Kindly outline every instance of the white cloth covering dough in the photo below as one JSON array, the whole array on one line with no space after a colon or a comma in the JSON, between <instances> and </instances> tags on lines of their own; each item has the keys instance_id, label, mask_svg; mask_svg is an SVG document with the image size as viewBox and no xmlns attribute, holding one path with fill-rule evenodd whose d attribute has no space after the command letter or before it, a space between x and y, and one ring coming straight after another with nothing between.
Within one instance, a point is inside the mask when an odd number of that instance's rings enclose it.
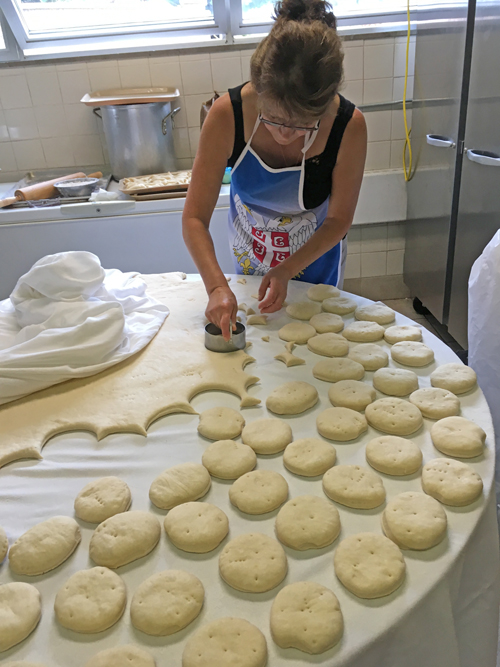
<instances>
[{"instance_id":1,"label":"white cloth covering dough","mask_svg":"<svg viewBox=\"0 0 500 667\"><path fill-rule=\"evenodd\" d=\"M372 509L379 506L385 501L386 493L382 480L379 475L367 468L356 465L342 465L333 467L327 471L323 477L323 490L328 497L341 504L356 509Z\"/></svg>"},{"instance_id":2,"label":"white cloth covering dough","mask_svg":"<svg viewBox=\"0 0 500 667\"><path fill-rule=\"evenodd\" d=\"M202 436L215 441L236 438L241 435L242 430L245 424L245 420L239 412L231 408L225 407L219 407L206 410L200 414L198 427L198 431Z\"/></svg>"},{"instance_id":3,"label":"white cloth covering dough","mask_svg":"<svg viewBox=\"0 0 500 667\"><path fill-rule=\"evenodd\" d=\"M361 364L351 359L342 358L323 359L315 364L312 371L315 378L328 382L338 382L342 380L361 380L365 374L365 370Z\"/></svg>"},{"instance_id":4,"label":"white cloth covering dough","mask_svg":"<svg viewBox=\"0 0 500 667\"><path fill-rule=\"evenodd\" d=\"M395 311L391 308L380 302L376 302L368 305L358 307L354 314L356 319L362 321L372 321L382 325L386 325L392 323L395 319Z\"/></svg>"},{"instance_id":5,"label":"white cloth covering dough","mask_svg":"<svg viewBox=\"0 0 500 667\"><path fill-rule=\"evenodd\" d=\"M385 536L373 533L358 533L342 540L336 550L334 557L334 567L336 575L344 586L355 595L361 598L372 599L388 595L397 589L403 582L405 578L406 566L400 548Z\"/></svg>"},{"instance_id":6,"label":"white cloth covering dough","mask_svg":"<svg viewBox=\"0 0 500 667\"><path fill-rule=\"evenodd\" d=\"M106 519L118 513L127 511L130 507L132 498L130 489L124 481L114 476L107 476L88 483L79 493L75 500L74 507L76 516L82 520L91 523L100 523Z\"/></svg>"},{"instance_id":7,"label":"white cloth covering dough","mask_svg":"<svg viewBox=\"0 0 500 667\"><path fill-rule=\"evenodd\" d=\"M418 390L412 393L409 398L410 402L417 406L424 417L436 420L451 416L459 415L460 409L460 402L456 395L449 391L441 388L426 387Z\"/></svg>"},{"instance_id":8,"label":"white cloth covering dough","mask_svg":"<svg viewBox=\"0 0 500 667\"><path fill-rule=\"evenodd\" d=\"M423 343L416 341L400 341L402 342L395 343L391 349L391 355L393 360L401 364L413 367L423 367L433 362L434 358L434 354L433 350Z\"/></svg>"},{"instance_id":9,"label":"white cloth covering dough","mask_svg":"<svg viewBox=\"0 0 500 667\"><path fill-rule=\"evenodd\" d=\"M289 304L286 308L286 313L289 317L300 320L309 321L311 317L321 312L321 306L319 303L308 301L302 301Z\"/></svg>"},{"instance_id":10,"label":"white cloth covering dough","mask_svg":"<svg viewBox=\"0 0 500 667\"><path fill-rule=\"evenodd\" d=\"M197 500L205 495L210 488L211 484L210 474L203 465L195 463L184 463L169 468L159 475L153 482L150 488L149 495L151 502L157 507L161 509L170 509L175 506L187 502Z\"/></svg>"},{"instance_id":11,"label":"white cloth covering dough","mask_svg":"<svg viewBox=\"0 0 500 667\"><path fill-rule=\"evenodd\" d=\"M201 627L187 642L182 656L182 667L244 667L265 667L267 663L267 645L264 636L259 629L244 619L229 617L218 619Z\"/></svg>"},{"instance_id":12,"label":"white cloth covering dough","mask_svg":"<svg viewBox=\"0 0 500 667\"><path fill-rule=\"evenodd\" d=\"M340 296L336 297L329 298L323 301L321 306L323 311L339 315L346 315L355 311L358 304L354 300L347 297Z\"/></svg>"},{"instance_id":13,"label":"white cloth covering dough","mask_svg":"<svg viewBox=\"0 0 500 667\"><path fill-rule=\"evenodd\" d=\"M333 591L315 582L304 581L294 583L284 587L278 594L273 603L271 610L271 622L270 627L273 640L282 648L292 647L311 654L320 654L336 645L340 640L343 634L344 623L338 600Z\"/></svg>"},{"instance_id":14,"label":"white cloth covering dough","mask_svg":"<svg viewBox=\"0 0 500 667\"><path fill-rule=\"evenodd\" d=\"M212 476L222 479L226 479L233 480L254 469L257 462L256 452L250 447L246 445L238 443L233 440L222 440L211 443L205 450L202 456L202 463Z\"/></svg>"},{"instance_id":15,"label":"white cloth covering dough","mask_svg":"<svg viewBox=\"0 0 500 667\"><path fill-rule=\"evenodd\" d=\"M289 424L282 420L274 418L265 418L249 422L242 431L242 442L252 448L257 454L268 455L274 454L283 451L288 444L292 442L293 438L292 430Z\"/></svg>"},{"instance_id":16,"label":"white cloth covering dough","mask_svg":"<svg viewBox=\"0 0 500 667\"><path fill-rule=\"evenodd\" d=\"M300 381L292 381L280 385L273 390L266 400L266 405L267 409L276 414L285 415L290 415L299 414L313 407L319 401L319 396L315 387L308 383Z\"/></svg>"},{"instance_id":17,"label":"white cloth covering dough","mask_svg":"<svg viewBox=\"0 0 500 667\"><path fill-rule=\"evenodd\" d=\"M36 262L28 272L20 277L10 297L0 303L0 405L69 379L94 375L130 357L146 346L159 330L170 310L147 294L145 281L136 273L123 273L117 269L103 270L97 255L84 251L71 251L46 256Z\"/></svg>"},{"instance_id":18,"label":"white cloth covering dough","mask_svg":"<svg viewBox=\"0 0 500 667\"><path fill-rule=\"evenodd\" d=\"M41 617L41 599L38 589L31 585L21 582L13 582L0 586L0 653L18 644L31 634L36 627Z\"/></svg>"},{"instance_id":19,"label":"white cloth covering dough","mask_svg":"<svg viewBox=\"0 0 500 667\"><path fill-rule=\"evenodd\" d=\"M302 495L289 500L280 510L276 518L275 527L276 535L282 543L290 548L298 550L318 549L326 547L338 537L341 527L339 512L334 505L325 499L314 495Z\"/></svg>"},{"instance_id":20,"label":"white cloth covering dough","mask_svg":"<svg viewBox=\"0 0 500 667\"><path fill-rule=\"evenodd\" d=\"M283 456L283 462L286 468L293 473L301 476L310 477L321 475L325 473L328 469L335 465L336 457L336 452L335 447L318 438L303 438L295 441L289 444L285 450Z\"/></svg>"},{"instance_id":21,"label":"white cloth covering dough","mask_svg":"<svg viewBox=\"0 0 500 667\"><path fill-rule=\"evenodd\" d=\"M312 337L316 335L316 329L311 325L304 322L292 322L285 325L279 329L278 334L281 339L288 342L294 342L299 345L304 345Z\"/></svg>"},{"instance_id":22,"label":"white cloth covering dough","mask_svg":"<svg viewBox=\"0 0 500 667\"><path fill-rule=\"evenodd\" d=\"M376 392L371 386L363 382L355 380L342 380L333 384L328 391L328 396L330 401L334 406L347 408L358 411L364 411L367 405L373 402L376 398Z\"/></svg>"},{"instance_id":23,"label":"white cloth covering dough","mask_svg":"<svg viewBox=\"0 0 500 667\"><path fill-rule=\"evenodd\" d=\"M411 440L397 436L389 435L385 435L373 439L368 442L365 450L367 462L378 471L388 475L399 476L403 476L415 473L419 470L422 464L422 453L419 447Z\"/></svg>"},{"instance_id":24,"label":"white cloth covering dough","mask_svg":"<svg viewBox=\"0 0 500 667\"><path fill-rule=\"evenodd\" d=\"M145 556L151 552L157 545L161 534L160 522L153 514L141 511L132 511L114 515L100 524L95 530L90 541L89 550L90 558L98 565L114 569L118 568Z\"/></svg>"},{"instance_id":25,"label":"white cloth covering dough","mask_svg":"<svg viewBox=\"0 0 500 667\"><path fill-rule=\"evenodd\" d=\"M229 498L232 504L241 511L253 515L266 513L272 511L283 504L286 500L288 496L288 485L284 477L280 474L274 471L266 470L257 470L245 474L238 478L232 485L229 490Z\"/></svg>"},{"instance_id":26,"label":"white cloth covering dough","mask_svg":"<svg viewBox=\"0 0 500 667\"><path fill-rule=\"evenodd\" d=\"M385 394L398 397L406 396L417 390L419 386L418 379L416 373L407 369L387 368L381 368L374 373L372 380L375 388Z\"/></svg>"},{"instance_id":27,"label":"white cloth covering dough","mask_svg":"<svg viewBox=\"0 0 500 667\"><path fill-rule=\"evenodd\" d=\"M382 515L381 522L384 534L402 549L425 550L437 545L444 539L447 529L447 519L445 511L435 499L423 493L409 491L399 494L390 499Z\"/></svg>"},{"instance_id":28,"label":"white cloth covering dough","mask_svg":"<svg viewBox=\"0 0 500 667\"><path fill-rule=\"evenodd\" d=\"M389 358L387 352L380 346L374 343L362 343L350 349L349 358L360 363L366 371L375 371L383 367L387 366Z\"/></svg>"},{"instance_id":29,"label":"white cloth covering dough","mask_svg":"<svg viewBox=\"0 0 500 667\"><path fill-rule=\"evenodd\" d=\"M393 397L380 399L368 405L365 411L365 416L369 424L378 430L393 435L411 435L420 429L423 424L423 419L420 410L413 404L400 398Z\"/></svg>"},{"instance_id":30,"label":"white cloth covering dough","mask_svg":"<svg viewBox=\"0 0 500 667\"><path fill-rule=\"evenodd\" d=\"M307 297L313 301L321 302L328 298L336 297L340 297L340 290L336 287L332 285L326 284L318 284L310 286L307 292Z\"/></svg>"},{"instance_id":31,"label":"white cloth covering dough","mask_svg":"<svg viewBox=\"0 0 500 667\"><path fill-rule=\"evenodd\" d=\"M90 634L102 632L118 622L125 610L127 598L126 587L121 577L106 567L96 567L91 569L78 571L69 578L66 583L58 592L55 599L54 608L57 619L62 626L79 633Z\"/></svg>"},{"instance_id":32,"label":"white cloth covering dough","mask_svg":"<svg viewBox=\"0 0 500 667\"><path fill-rule=\"evenodd\" d=\"M128 644L123 646L104 650L92 657L85 665L85 667L155 667L156 663L150 653L135 645Z\"/></svg>"},{"instance_id":33,"label":"white cloth covering dough","mask_svg":"<svg viewBox=\"0 0 500 667\"><path fill-rule=\"evenodd\" d=\"M473 502L482 494L483 484L481 477L467 464L459 461L442 458L438 458L430 461L424 465L422 472L422 487L424 491L444 504L452 506L464 506Z\"/></svg>"},{"instance_id":34,"label":"white cloth covering dough","mask_svg":"<svg viewBox=\"0 0 500 667\"><path fill-rule=\"evenodd\" d=\"M431 429L431 438L435 447L441 452L447 455L462 458L471 458L481 455L485 446L486 434L483 429L473 422L465 418L456 416L452 416L441 419L434 424Z\"/></svg>"},{"instance_id":35,"label":"white cloth covering dough","mask_svg":"<svg viewBox=\"0 0 500 667\"><path fill-rule=\"evenodd\" d=\"M420 327L412 325L394 325L386 329L384 333L384 338L390 345L403 341L422 341L422 332Z\"/></svg>"},{"instance_id":36,"label":"white cloth covering dough","mask_svg":"<svg viewBox=\"0 0 500 667\"><path fill-rule=\"evenodd\" d=\"M473 369L461 363L450 363L439 366L431 375L431 383L433 387L438 387L452 392L455 394L461 394L470 390L476 386L477 382L477 375Z\"/></svg>"},{"instance_id":37,"label":"white cloth covering dough","mask_svg":"<svg viewBox=\"0 0 500 667\"><path fill-rule=\"evenodd\" d=\"M319 414L316 421L318 432L324 437L333 440L344 442L356 439L360 435L368 429L366 418L357 411L342 407L333 407L327 409Z\"/></svg>"},{"instance_id":38,"label":"white cloth covering dough","mask_svg":"<svg viewBox=\"0 0 500 667\"><path fill-rule=\"evenodd\" d=\"M11 547L9 553L9 565L11 570L18 575L34 576L43 574L52 570L67 560L77 547L81 540L81 531L76 521L69 517L57 516L40 523L30 529L19 538Z\"/></svg>"},{"instance_id":39,"label":"white cloth covering dough","mask_svg":"<svg viewBox=\"0 0 500 667\"><path fill-rule=\"evenodd\" d=\"M131 621L134 627L148 635L157 636L164 636L171 635L181 630L191 623L199 614L203 606L205 594L202 582L194 575L181 570L165 570L151 576L140 584L133 596L130 608Z\"/></svg>"},{"instance_id":40,"label":"white cloth covering dough","mask_svg":"<svg viewBox=\"0 0 500 667\"><path fill-rule=\"evenodd\" d=\"M318 334L329 333L337 333L343 330L345 323L341 316L337 314L323 312L313 316L308 323L314 327Z\"/></svg>"},{"instance_id":41,"label":"white cloth covering dough","mask_svg":"<svg viewBox=\"0 0 500 667\"><path fill-rule=\"evenodd\" d=\"M384 328L376 322L364 321L357 321L350 324L343 330L342 335L351 342L374 342L383 338L384 332Z\"/></svg>"},{"instance_id":42,"label":"white cloth covering dough","mask_svg":"<svg viewBox=\"0 0 500 667\"><path fill-rule=\"evenodd\" d=\"M349 351L349 345L345 338L339 334L330 332L319 334L311 338L307 342L307 346L309 350L316 354L328 357L344 357Z\"/></svg>"},{"instance_id":43,"label":"white cloth covering dough","mask_svg":"<svg viewBox=\"0 0 500 667\"><path fill-rule=\"evenodd\" d=\"M192 553L208 553L217 547L227 535L229 530L229 524L227 516L221 509L210 503L198 502L190 502L178 506L170 510L165 518L164 523L165 532L174 545L181 550Z\"/></svg>"},{"instance_id":44,"label":"white cloth covering dough","mask_svg":"<svg viewBox=\"0 0 500 667\"><path fill-rule=\"evenodd\" d=\"M224 548L219 557L219 567L220 575L227 584L239 591L258 593L265 592L273 589L285 578L288 568L287 558L283 548L277 540L260 533L247 533L239 536L230 541Z\"/></svg>"},{"instance_id":45,"label":"white cloth covering dough","mask_svg":"<svg viewBox=\"0 0 500 667\"><path fill-rule=\"evenodd\" d=\"M2 527L0 527L0 563L2 563L6 556L8 551L9 546L8 541L7 535Z\"/></svg>"}]
</instances>

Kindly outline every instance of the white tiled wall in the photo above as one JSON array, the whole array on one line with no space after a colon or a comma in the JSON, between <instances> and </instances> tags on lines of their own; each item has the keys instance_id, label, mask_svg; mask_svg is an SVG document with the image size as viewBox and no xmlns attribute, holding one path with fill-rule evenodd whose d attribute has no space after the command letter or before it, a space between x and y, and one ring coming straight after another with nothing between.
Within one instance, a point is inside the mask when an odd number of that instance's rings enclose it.
<instances>
[{"instance_id":1,"label":"white tiled wall","mask_svg":"<svg viewBox=\"0 0 500 667\"><path fill-rule=\"evenodd\" d=\"M383 224L358 226L352 227L348 235L348 252L345 275L345 279L360 278L366 278L380 276L401 275L403 271L403 261L405 244L404 223L387 223Z\"/></svg>"}]
</instances>

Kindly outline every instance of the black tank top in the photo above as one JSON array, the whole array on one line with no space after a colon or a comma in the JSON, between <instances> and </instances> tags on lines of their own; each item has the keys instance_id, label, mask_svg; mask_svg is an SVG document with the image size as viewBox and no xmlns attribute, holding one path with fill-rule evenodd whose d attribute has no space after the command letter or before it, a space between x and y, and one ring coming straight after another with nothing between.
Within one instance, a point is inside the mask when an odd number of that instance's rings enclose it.
<instances>
[{"instance_id":1,"label":"black tank top","mask_svg":"<svg viewBox=\"0 0 500 667\"><path fill-rule=\"evenodd\" d=\"M332 173L336 163L338 153L345 129L352 116L355 109L355 105L339 94L340 102L337 114L333 124L324 150L321 154L306 159L305 164L304 197L304 205L308 211L323 203L331 193L332 183ZM235 127L235 137L233 153L228 161L228 166L233 167L244 149L246 144L244 134L244 128L242 106L241 91L245 83L235 88L229 89L229 93L234 113Z\"/></svg>"}]
</instances>

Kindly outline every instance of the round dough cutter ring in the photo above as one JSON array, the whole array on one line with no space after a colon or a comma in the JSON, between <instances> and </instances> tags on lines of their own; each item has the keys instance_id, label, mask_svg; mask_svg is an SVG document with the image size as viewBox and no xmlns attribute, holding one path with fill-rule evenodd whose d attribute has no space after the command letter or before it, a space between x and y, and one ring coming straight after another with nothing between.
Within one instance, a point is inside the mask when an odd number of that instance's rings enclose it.
<instances>
[{"instance_id":1,"label":"round dough cutter ring","mask_svg":"<svg viewBox=\"0 0 500 667\"><path fill-rule=\"evenodd\" d=\"M207 324L205 327L205 347L209 350L215 352L231 352L245 349L246 343L246 327L240 322L236 322L236 328L233 332L229 341L225 341L222 335L221 329L211 323Z\"/></svg>"}]
</instances>

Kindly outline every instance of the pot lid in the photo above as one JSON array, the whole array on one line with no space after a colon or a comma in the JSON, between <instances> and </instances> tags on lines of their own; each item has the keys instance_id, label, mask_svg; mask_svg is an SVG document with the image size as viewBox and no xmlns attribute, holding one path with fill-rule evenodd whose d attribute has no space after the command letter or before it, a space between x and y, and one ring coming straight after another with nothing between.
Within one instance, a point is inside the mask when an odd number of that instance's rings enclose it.
<instances>
[{"instance_id":1,"label":"pot lid","mask_svg":"<svg viewBox=\"0 0 500 667\"><path fill-rule=\"evenodd\" d=\"M90 107L96 107L110 105L117 105L147 103L158 102L167 102L176 99L180 95L178 89L167 87L157 87L137 88L116 88L97 91L85 94L81 102Z\"/></svg>"}]
</instances>

